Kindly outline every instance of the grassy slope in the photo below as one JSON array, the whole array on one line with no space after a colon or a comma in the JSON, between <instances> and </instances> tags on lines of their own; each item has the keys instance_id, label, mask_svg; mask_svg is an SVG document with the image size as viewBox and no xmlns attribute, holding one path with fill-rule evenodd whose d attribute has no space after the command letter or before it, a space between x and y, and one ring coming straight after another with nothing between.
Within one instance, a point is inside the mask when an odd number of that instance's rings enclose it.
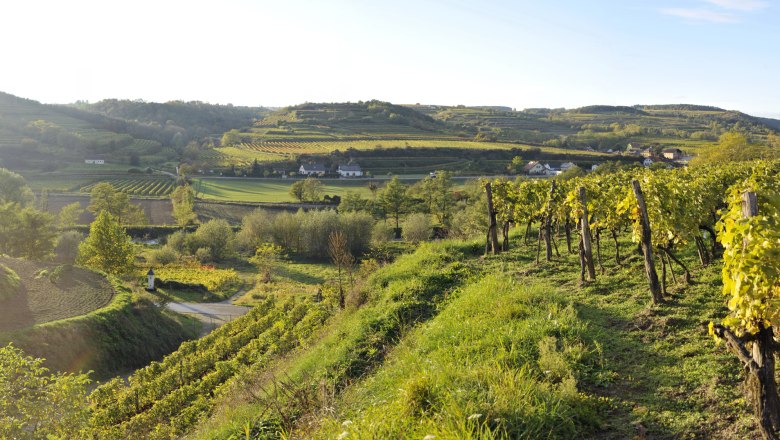
<instances>
[{"instance_id":1,"label":"grassy slope","mask_svg":"<svg viewBox=\"0 0 780 440\"><path fill-rule=\"evenodd\" d=\"M182 341L196 337L199 332L199 325L195 320L159 310L151 301L137 297L114 280L115 295L108 305L85 315L38 325L27 329L14 332L0 333L0 346L11 342L32 356L46 359L45 366L58 371L76 372L92 370L97 378L110 377L145 365L164 356L178 347Z\"/></svg>"},{"instance_id":2,"label":"grassy slope","mask_svg":"<svg viewBox=\"0 0 780 440\"><path fill-rule=\"evenodd\" d=\"M631 438L756 438L750 411L740 391L740 367L732 356L714 345L701 324L724 314L717 267L699 268L690 254L684 260L695 269L695 284L673 286L668 304L652 308L639 257L631 254L620 268L605 260L606 272L598 281L579 289L576 256L566 255L552 263L534 264L535 246L514 249L509 253L481 260L462 245L440 244L425 247L376 273L369 284L369 301L364 307L336 318L319 343L270 369L247 393L260 395L275 374L303 387L332 384L333 398L308 399L308 405L280 405L299 419L295 427L298 437L334 438L346 433L347 438L420 438L429 434L442 438L470 437L581 438L585 436L614 439ZM248 403L244 393L230 394L214 418L200 429L195 438L226 438L245 429L258 436L280 423L263 399ZM412 298L419 304L427 303L428 313L410 321L392 311ZM431 271L450 281L440 285L432 284ZM605 242L602 253L607 259L613 250ZM444 267L462 267L454 272ZM419 295L432 290L440 293Z\"/></svg>"}]
</instances>

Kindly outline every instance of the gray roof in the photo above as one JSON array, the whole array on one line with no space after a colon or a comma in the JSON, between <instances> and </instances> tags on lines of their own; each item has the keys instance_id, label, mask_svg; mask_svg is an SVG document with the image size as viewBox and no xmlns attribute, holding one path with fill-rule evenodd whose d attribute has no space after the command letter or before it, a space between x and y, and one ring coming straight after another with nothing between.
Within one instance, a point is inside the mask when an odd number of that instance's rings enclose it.
<instances>
[{"instance_id":1,"label":"gray roof","mask_svg":"<svg viewBox=\"0 0 780 440\"><path fill-rule=\"evenodd\" d=\"M302 164L301 167L302 167L304 171L311 172L326 172L326 167L322 164Z\"/></svg>"},{"instance_id":2,"label":"gray roof","mask_svg":"<svg viewBox=\"0 0 780 440\"><path fill-rule=\"evenodd\" d=\"M339 165L338 170L341 171L350 172L361 171L361 167L357 164L348 164L344 165Z\"/></svg>"}]
</instances>

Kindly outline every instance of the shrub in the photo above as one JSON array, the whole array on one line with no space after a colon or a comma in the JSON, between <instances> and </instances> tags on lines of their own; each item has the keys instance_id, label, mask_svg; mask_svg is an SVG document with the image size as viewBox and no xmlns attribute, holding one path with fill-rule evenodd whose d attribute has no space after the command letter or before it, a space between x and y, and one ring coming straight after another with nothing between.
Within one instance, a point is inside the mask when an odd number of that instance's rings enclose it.
<instances>
[{"instance_id":1,"label":"shrub","mask_svg":"<svg viewBox=\"0 0 780 440\"><path fill-rule=\"evenodd\" d=\"M148 258L149 263L154 266L160 266L178 262L180 254L169 245L166 245L161 248L150 252Z\"/></svg>"},{"instance_id":2,"label":"shrub","mask_svg":"<svg viewBox=\"0 0 780 440\"><path fill-rule=\"evenodd\" d=\"M4 265L0 264L0 302L8 300L16 296L19 292L21 284L19 276L11 269Z\"/></svg>"},{"instance_id":3,"label":"shrub","mask_svg":"<svg viewBox=\"0 0 780 440\"><path fill-rule=\"evenodd\" d=\"M195 255L198 260L202 263L206 262L210 262L212 259L212 254L209 248L203 247L196 249Z\"/></svg>"},{"instance_id":4,"label":"shrub","mask_svg":"<svg viewBox=\"0 0 780 440\"><path fill-rule=\"evenodd\" d=\"M189 246L197 248L196 255L202 261L209 261L201 259L198 253L202 247L209 251L209 260L218 261L225 259L232 255L234 244L234 234L231 227L225 219L215 219L201 225L192 236L192 244Z\"/></svg>"},{"instance_id":5,"label":"shrub","mask_svg":"<svg viewBox=\"0 0 780 440\"><path fill-rule=\"evenodd\" d=\"M412 214L407 217L402 224L402 233L405 240L416 243L430 239L432 231L432 226L429 215L417 213L418 214Z\"/></svg>"},{"instance_id":6,"label":"shrub","mask_svg":"<svg viewBox=\"0 0 780 440\"><path fill-rule=\"evenodd\" d=\"M83 234L77 231L66 231L59 236L55 250L56 257L57 261L70 264L74 264L78 254L78 248L79 244L84 238Z\"/></svg>"},{"instance_id":7,"label":"shrub","mask_svg":"<svg viewBox=\"0 0 780 440\"><path fill-rule=\"evenodd\" d=\"M381 221L375 224L372 230L371 238L373 246L380 245L389 242L395 238L395 228L387 222Z\"/></svg>"}]
</instances>

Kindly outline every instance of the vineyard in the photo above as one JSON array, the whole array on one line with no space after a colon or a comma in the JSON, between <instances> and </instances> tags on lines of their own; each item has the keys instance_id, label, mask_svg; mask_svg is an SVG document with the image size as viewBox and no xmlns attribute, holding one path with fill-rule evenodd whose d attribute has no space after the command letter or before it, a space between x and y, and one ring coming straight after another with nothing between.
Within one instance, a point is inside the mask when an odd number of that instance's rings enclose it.
<instances>
[{"instance_id":1,"label":"vineyard","mask_svg":"<svg viewBox=\"0 0 780 440\"><path fill-rule=\"evenodd\" d=\"M173 281L184 284L196 286L201 285L213 292L223 292L236 289L241 285L241 280L235 269L219 269L212 266L182 267L173 267L166 266L155 269L155 273L157 278L162 281ZM147 273L144 270L143 276Z\"/></svg>"},{"instance_id":2,"label":"vineyard","mask_svg":"<svg viewBox=\"0 0 780 440\"><path fill-rule=\"evenodd\" d=\"M130 195L139 196L161 197L168 196L175 188L175 181L168 177L158 177L137 177L115 178L107 180L99 180L80 187L79 191L85 193L89 193L96 184L106 182L111 184L116 190L124 192Z\"/></svg>"},{"instance_id":3,"label":"vineyard","mask_svg":"<svg viewBox=\"0 0 780 440\"><path fill-rule=\"evenodd\" d=\"M271 360L288 352L302 344L324 323L332 311L324 303L298 302L292 300L277 304L274 299L268 299L240 318L228 323L199 340L182 343L180 348L160 362L154 362L130 376L127 384L120 377L98 387L90 396L91 414L91 438L171 438L187 432L202 415L210 411L214 400L229 384L252 371L260 371Z\"/></svg>"},{"instance_id":4,"label":"vineyard","mask_svg":"<svg viewBox=\"0 0 780 440\"><path fill-rule=\"evenodd\" d=\"M775 440L780 423L780 399L775 378L774 356L777 349L774 326L780 325L780 305L778 299L780 280L780 195L778 191L780 162L755 162L652 172L645 170L604 175L593 175L569 181L530 180L511 182L499 180L484 183L490 199L489 212L491 217L486 250L497 254L508 248L510 224L526 225L525 241L530 241L531 224L539 224L535 261L540 262L543 246L546 261L552 261L561 254L556 238L563 228L567 252L579 254L581 284L592 283L605 274L601 250L603 240L614 240L615 263L620 266L622 261L619 237L624 231L631 231L631 241L641 248L645 272L653 304L658 305L667 301L669 277L676 283L678 270L683 283L692 284L692 269L678 255L691 245L703 267L723 256L723 294L727 296L728 315L720 322L710 322L709 331L719 342L723 341L743 364L750 379L748 387L763 437ZM503 241L498 238L498 229L502 229ZM656 266L659 262L661 271L660 277Z\"/></svg>"}]
</instances>

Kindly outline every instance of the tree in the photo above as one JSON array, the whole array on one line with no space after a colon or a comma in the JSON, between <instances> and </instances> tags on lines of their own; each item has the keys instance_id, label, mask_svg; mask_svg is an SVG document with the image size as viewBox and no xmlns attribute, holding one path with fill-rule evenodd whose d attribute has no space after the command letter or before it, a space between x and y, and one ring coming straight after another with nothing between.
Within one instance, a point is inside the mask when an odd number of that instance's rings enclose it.
<instances>
[{"instance_id":1,"label":"tree","mask_svg":"<svg viewBox=\"0 0 780 440\"><path fill-rule=\"evenodd\" d=\"M408 216L403 223L403 238L408 241L415 243L422 241L425 241L431 238L432 231L432 227L429 214L417 213Z\"/></svg>"},{"instance_id":2,"label":"tree","mask_svg":"<svg viewBox=\"0 0 780 440\"><path fill-rule=\"evenodd\" d=\"M194 193L189 185L184 185L182 186L178 186L171 196L171 199L173 207L173 215L179 226L184 227L197 222L197 214L194 213Z\"/></svg>"},{"instance_id":3,"label":"tree","mask_svg":"<svg viewBox=\"0 0 780 440\"><path fill-rule=\"evenodd\" d=\"M0 348L0 391L0 438L78 438L82 427L86 426L89 419L88 394L89 377L85 374L49 374L47 369L42 366L43 360L26 356L22 350L10 345Z\"/></svg>"},{"instance_id":4,"label":"tree","mask_svg":"<svg viewBox=\"0 0 780 440\"><path fill-rule=\"evenodd\" d=\"M454 184L452 178L450 171L438 171L432 181L431 189L432 191L432 199L431 211L436 217L439 223L445 227L449 226L453 201L452 188Z\"/></svg>"},{"instance_id":5,"label":"tree","mask_svg":"<svg viewBox=\"0 0 780 440\"><path fill-rule=\"evenodd\" d=\"M10 203L0 204L0 252L19 257L34 258L39 259L48 256L54 247L54 242L56 235L54 229L53 218L50 214L39 211L31 207L27 207L20 209L18 203Z\"/></svg>"},{"instance_id":6,"label":"tree","mask_svg":"<svg viewBox=\"0 0 780 440\"><path fill-rule=\"evenodd\" d=\"M519 174L522 172L522 168L528 163L520 156L515 156L507 167L507 171L513 174Z\"/></svg>"},{"instance_id":7,"label":"tree","mask_svg":"<svg viewBox=\"0 0 780 440\"><path fill-rule=\"evenodd\" d=\"M58 220L57 222L60 228L66 228L74 226L78 223L78 220L84 211L85 210L81 208L81 204L78 202L74 202L63 207L58 215Z\"/></svg>"},{"instance_id":8,"label":"tree","mask_svg":"<svg viewBox=\"0 0 780 440\"><path fill-rule=\"evenodd\" d=\"M69 264L75 263L78 253L79 244L84 238L81 232L75 231L66 231L59 236L57 240L57 244L54 250L55 252L57 261Z\"/></svg>"},{"instance_id":9,"label":"tree","mask_svg":"<svg viewBox=\"0 0 780 440\"><path fill-rule=\"evenodd\" d=\"M135 250L130 238L115 216L106 210L102 210L91 225L88 237L79 246L77 263L85 266L111 274L123 274L129 272L132 267L135 257Z\"/></svg>"},{"instance_id":10,"label":"tree","mask_svg":"<svg viewBox=\"0 0 780 440\"><path fill-rule=\"evenodd\" d=\"M293 183L290 188L290 195L300 202L303 202L305 197L304 180L298 180Z\"/></svg>"},{"instance_id":11,"label":"tree","mask_svg":"<svg viewBox=\"0 0 780 440\"><path fill-rule=\"evenodd\" d=\"M141 225L146 223L146 218L143 210L140 206L132 204L127 193L121 191L117 191L110 183L102 182L93 187L90 193L90 204L87 209L94 214L98 214L102 211L106 211L113 215L122 224L130 224Z\"/></svg>"},{"instance_id":12,"label":"tree","mask_svg":"<svg viewBox=\"0 0 780 440\"><path fill-rule=\"evenodd\" d=\"M28 205L34 200L34 196L31 190L27 185L23 177L20 175L0 167L0 204L11 202L23 207Z\"/></svg>"},{"instance_id":13,"label":"tree","mask_svg":"<svg viewBox=\"0 0 780 440\"><path fill-rule=\"evenodd\" d=\"M234 247L234 235L232 229L226 220L222 219L213 219L199 226L192 237L193 243L192 247L196 249L207 249L209 253L207 258L216 261L220 261L232 255Z\"/></svg>"},{"instance_id":14,"label":"tree","mask_svg":"<svg viewBox=\"0 0 780 440\"><path fill-rule=\"evenodd\" d=\"M220 146L224 147L240 143L241 141L241 137L239 131L235 129L233 129L224 133L221 139Z\"/></svg>"},{"instance_id":15,"label":"tree","mask_svg":"<svg viewBox=\"0 0 780 440\"><path fill-rule=\"evenodd\" d=\"M309 201L314 202L320 201L323 191L322 187L322 183L317 179L311 177L307 177L303 182L304 194L305 199Z\"/></svg>"},{"instance_id":16,"label":"tree","mask_svg":"<svg viewBox=\"0 0 780 440\"><path fill-rule=\"evenodd\" d=\"M722 134L719 138L718 142L709 146L702 150L692 163L696 165L734 162L761 159L772 159L780 157L780 152L772 148L766 146L753 143L743 134L737 131L733 130Z\"/></svg>"},{"instance_id":17,"label":"tree","mask_svg":"<svg viewBox=\"0 0 780 440\"><path fill-rule=\"evenodd\" d=\"M391 181L387 183L380 195L380 201L385 211L395 219L396 229L400 228L400 216L407 211L406 210L408 204L407 189L406 185L401 183L397 176L394 176Z\"/></svg>"},{"instance_id":18,"label":"tree","mask_svg":"<svg viewBox=\"0 0 780 440\"><path fill-rule=\"evenodd\" d=\"M328 240L328 252L333 263L337 268L339 291L339 306L343 309L345 305L345 298L342 279L342 275L343 271L347 271L351 275L351 271L354 259L348 248L346 236L339 230L330 234Z\"/></svg>"}]
</instances>

